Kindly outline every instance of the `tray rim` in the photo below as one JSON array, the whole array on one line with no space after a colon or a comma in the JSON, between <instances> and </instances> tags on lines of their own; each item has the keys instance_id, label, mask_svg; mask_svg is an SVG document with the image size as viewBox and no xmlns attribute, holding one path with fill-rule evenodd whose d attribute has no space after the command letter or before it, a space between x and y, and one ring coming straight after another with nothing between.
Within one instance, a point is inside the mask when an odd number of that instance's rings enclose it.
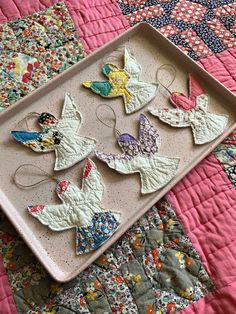
<instances>
[{"instance_id":1,"label":"tray rim","mask_svg":"<svg viewBox=\"0 0 236 314\"><path fill-rule=\"evenodd\" d=\"M1 189L0 190L0 204L4 212L24 240L27 245L52 277L57 281L62 282L67 282L75 277L84 270L95 260L111 245L119 239L128 229L169 191L190 171L216 147L220 144L222 140L236 128L236 121L231 127L226 130L223 134L210 144L204 153L190 164L178 175L178 179L174 178L168 185L164 187L158 195L147 202L146 206L139 210L136 215L129 220L123 228L119 228L109 241L109 245L104 244L102 249L96 255L96 250L94 253L87 261L85 265L79 266L69 273L68 272L61 276L62 270L58 273L52 265L57 265L54 261L50 263L45 262L43 256L34 244L28 240L27 234L21 231L13 213L13 211L8 211L9 207L14 207ZM47 82L12 105L10 106L0 113L0 121L6 117L14 111L15 107L23 106L31 99L32 99L46 89L62 78L67 76L71 72L77 68L90 63L98 54L117 43L124 37L134 35L140 31L149 31L159 36L172 48L196 68L196 72L201 72L201 75L211 83L222 90L228 98L236 98L236 96L195 61L185 54L167 38L151 25L145 22L141 22L122 33L93 52L80 61Z\"/></svg>"}]
</instances>

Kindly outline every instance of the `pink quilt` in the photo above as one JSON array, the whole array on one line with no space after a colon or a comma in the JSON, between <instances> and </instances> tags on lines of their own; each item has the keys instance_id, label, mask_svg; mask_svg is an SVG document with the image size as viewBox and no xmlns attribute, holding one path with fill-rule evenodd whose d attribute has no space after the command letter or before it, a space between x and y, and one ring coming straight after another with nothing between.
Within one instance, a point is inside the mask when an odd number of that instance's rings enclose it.
<instances>
[{"instance_id":1,"label":"pink quilt","mask_svg":"<svg viewBox=\"0 0 236 314\"><path fill-rule=\"evenodd\" d=\"M206 269L215 285L215 290L183 310L180 314L199 313L214 314L236 313L236 194L234 182L236 174L229 172L236 156L235 137L232 136L232 141L223 144L216 152L205 159L178 184L171 191L167 196L193 245L199 254ZM190 3L194 8L194 16L201 18L203 8L196 5L205 1L187 1L183 0L177 1L152 1L147 5L148 1L82 0L65 0L66 5L72 17L80 38L87 53L91 52L131 26L138 21L145 20L153 24L155 17L162 17L165 12L171 11L172 18L186 13L175 12L176 7L170 7L169 2L174 2L173 6L179 3L183 8ZM232 1L217 1L218 5L212 9L218 20L228 25L234 35L230 39L228 32L222 26L218 26L212 22L211 27L224 44L224 49L218 53L209 52L207 57L201 59L199 51L201 43L195 38L195 44L181 45L179 41L175 43L184 50L194 54L201 65L236 95L236 23L234 19L236 15L236 3ZM55 0L0 0L0 23L5 23L42 10L59 1ZM0 313L8 314L17 312L11 295L7 277L0 258ZM164 34L175 42L179 37L171 33L161 19L156 19L155 22ZM189 21L187 16L186 19L182 18L180 26L182 39L186 32L186 28ZM192 38L201 32L196 27L196 33L192 33ZM231 153L231 159L226 156L225 150ZM209 1L209 11L215 1ZM222 36L219 31L219 27L225 32ZM15 276L8 269L10 278ZM11 283L13 293L15 288Z\"/></svg>"},{"instance_id":2,"label":"pink quilt","mask_svg":"<svg viewBox=\"0 0 236 314\"><path fill-rule=\"evenodd\" d=\"M17 313L17 311L14 302L11 292L10 285L9 287L8 277L4 268L2 259L0 256L0 313L13 314Z\"/></svg>"}]
</instances>

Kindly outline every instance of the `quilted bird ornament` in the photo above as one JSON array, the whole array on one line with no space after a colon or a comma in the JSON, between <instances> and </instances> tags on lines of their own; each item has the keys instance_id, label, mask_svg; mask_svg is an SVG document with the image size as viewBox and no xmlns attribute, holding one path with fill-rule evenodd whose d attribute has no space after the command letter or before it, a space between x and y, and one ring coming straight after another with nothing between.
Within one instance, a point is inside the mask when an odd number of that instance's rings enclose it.
<instances>
[{"instance_id":1,"label":"quilted bird ornament","mask_svg":"<svg viewBox=\"0 0 236 314\"><path fill-rule=\"evenodd\" d=\"M124 68L122 69L115 65L111 64L105 64L102 69L103 74L108 77L108 81L92 81L84 82L83 86L90 88L93 92L98 94L106 98L110 98L122 96L124 100L126 113L129 114L134 112L142 108L156 96L157 92L158 84L156 83L146 83L139 80L139 77L142 70L140 65L137 62L135 58L131 55L127 49L125 49L124 58Z\"/></svg>"},{"instance_id":2,"label":"quilted bird ornament","mask_svg":"<svg viewBox=\"0 0 236 314\"><path fill-rule=\"evenodd\" d=\"M194 77L193 74L189 74L189 97L188 97L181 93L176 92L172 93L170 97L170 102L178 109L167 109L169 108L160 109L150 108L150 113L156 116L161 120L166 123L174 127L191 127L193 132L194 142L197 144L203 144L209 142L213 140L221 134L222 134L227 125L228 120L228 116L226 115L215 114L208 111L207 110L209 99L205 92Z\"/></svg>"},{"instance_id":3,"label":"quilted bird ornament","mask_svg":"<svg viewBox=\"0 0 236 314\"><path fill-rule=\"evenodd\" d=\"M19 142L37 152L42 153L55 151L56 157L55 166L54 170L61 170L69 168L85 158L93 151L96 145L96 140L88 137L82 137L78 135L78 131L82 122L82 117L77 107L72 98L69 94L66 94L63 108L60 120L49 113L43 113L38 117L38 122L42 130L41 132L21 131L12 131L11 134L14 139Z\"/></svg>"},{"instance_id":4,"label":"quilted bird ornament","mask_svg":"<svg viewBox=\"0 0 236 314\"><path fill-rule=\"evenodd\" d=\"M104 191L104 186L101 179L101 176L92 160L87 159L86 165L83 172L81 189L76 185L66 180L60 181L57 186L56 193L63 203L58 205L39 205L29 206L28 209L29 213L40 221L44 225L48 226L52 231L61 231L73 228L76 228L76 253L78 254L86 253L95 250L99 247L112 236L119 226L120 214L109 211L105 211L101 206L101 202Z\"/></svg>"},{"instance_id":5,"label":"quilted bird ornament","mask_svg":"<svg viewBox=\"0 0 236 314\"><path fill-rule=\"evenodd\" d=\"M111 168L123 174L128 174L139 173L141 178L141 193L144 194L151 193L163 187L175 176L180 159L161 156L158 152L160 145L160 138L156 129L152 126L147 118L144 114L140 114L139 119L140 126L139 131L139 139L137 140L132 136L126 133L119 135L117 141L123 152L123 154L108 154L96 151L96 156L102 161L106 163Z\"/></svg>"}]
</instances>

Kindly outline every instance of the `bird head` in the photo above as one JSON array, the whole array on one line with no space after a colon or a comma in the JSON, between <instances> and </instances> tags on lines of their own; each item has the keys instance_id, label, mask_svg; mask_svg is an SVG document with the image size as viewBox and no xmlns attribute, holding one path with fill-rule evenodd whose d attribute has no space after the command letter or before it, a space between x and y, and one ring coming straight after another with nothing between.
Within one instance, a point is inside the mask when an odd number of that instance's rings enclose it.
<instances>
[{"instance_id":1,"label":"bird head","mask_svg":"<svg viewBox=\"0 0 236 314\"><path fill-rule=\"evenodd\" d=\"M138 154L138 144L136 139L132 136L130 134L124 133L125 134L120 134L118 138L118 143L119 145L123 151L123 152L132 157Z\"/></svg>"},{"instance_id":2,"label":"bird head","mask_svg":"<svg viewBox=\"0 0 236 314\"><path fill-rule=\"evenodd\" d=\"M193 99L189 98L182 93L178 92L173 92L170 97L170 101L174 106L178 108L186 111L195 108L196 104L196 103L195 99Z\"/></svg>"},{"instance_id":3,"label":"bird head","mask_svg":"<svg viewBox=\"0 0 236 314\"><path fill-rule=\"evenodd\" d=\"M184 93L177 92L173 92L170 97L170 102L176 107L185 111L190 110L196 107L197 103L196 102L196 98L206 92L204 90L198 82L194 74L190 73L188 82L189 88L189 95L188 97L183 94Z\"/></svg>"},{"instance_id":4,"label":"bird head","mask_svg":"<svg viewBox=\"0 0 236 314\"><path fill-rule=\"evenodd\" d=\"M102 69L102 73L108 77L109 77L109 75L112 70L112 65L110 64L105 64Z\"/></svg>"},{"instance_id":5,"label":"bird head","mask_svg":"<svg viewBox=\"0 0 236 314\"><path fill-rule=\"evenodd\" d=\"M102 73L109 78L111 78L109 77L113 74L116 74L117 72L122 73L123 69L122 71L118 66L111 64L105 64L102 69ZM127 73L126 74L127 76Z\"/></svg>"},{"instance_id":6,"label":"bird head","mask_svg":"<svg viewBox=\"0 0 236 314\"><path fill-rule=\"evenodd\" d=\"M38 119L38 122L41 127L44 128L49 128L56 125L58 122L57 118L52 115L52 114L45 112L41 114L40 115Z\"/></svg>"}]
</instances>

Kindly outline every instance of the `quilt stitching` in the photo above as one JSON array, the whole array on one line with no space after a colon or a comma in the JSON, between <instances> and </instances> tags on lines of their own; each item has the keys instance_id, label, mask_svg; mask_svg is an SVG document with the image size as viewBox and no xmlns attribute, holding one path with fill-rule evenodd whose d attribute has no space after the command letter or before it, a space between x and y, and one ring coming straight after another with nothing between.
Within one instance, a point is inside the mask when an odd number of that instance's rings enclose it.
<instances>
[{"instance_id":1,"label":"quilt stitching","mask_svg":"<svg viewBox=\"0 0 236 314\"><path fill-rule=\"evenodd\" d=\"M184 185L183 189L179 189L178 192L179 193L180 193L187 190L192 188L193 186L193 188L198 185L199 185L200 182L204 182L203 183L207 180L211 181L211 178L215 177L217 175L222 175L224 178L224 173L226 172L222 169L224 168L222 168L221 172L216 172L211 176L207 176L204 178L200 178L200 180L194 183L192 183L189 181L188 180L188 174L186 177L186 182L187 180L189 184L188 184L189 186ZM197 172L196 168L195 171Z\"/></svg>"},{"instance_id":2,"label":"quilt stitching","mask_svg":"<svg viewBox=\"0 0 236 314\"><path fill-rule=\"evenodd\" d=\"M216 7L227 7L232 1L221 1L217 6L215 1L194 1L182 0L178 1L174 0L170 1L164 1L158 2L154 0L147 1L143 4L134 6L133 2L128 2L124 0L117 0L123 13L127 18L131 26L141 21L145 21L162 31L162 27L175 26L171 28L171 32L164 33L174 44L178 45L182 48L186 49L187 54L194 59L198 60L204 57L223 51L231 46L236 46L236 41L235 34L231 26L236 16L232 7L230 11L231 23L227 23L228 20L221 19L224 15L224 11L220 12ZM196 37L190 36L188 35L188 31L196 33ZM217 23L213 25L215 15L217 18ZM224 43L227 35L228 41ZM209 48L205 50L205 44ZM222 28L218 27L221 22Z\"/></svg>"},{"instance_id":3,"label":"quilt stitching","mask_svg":"<svg viewBox=\"0 0 236 314\"><path fill-rule=\"evenodd\" d=\"M194 228L191 228L191 230L188 230L188 233L195 233L193 232L197 229L200 230L200 229L205 227L206 226L208 225L206 224L211 224L215 219L216 218L217 218L222 215L224 215L224 214L226 210L228 214L231 211L235 211L235 208L231 208L233 207L231 206L228 208L223 208L225 209L221 212L215 215L214 216L212 219L207 219L209 220L205 222L201 222L198 226L197 224ZM219 250L225 247L223 246L217 249ZM232 217L233 219L233 214Z\"/></svg>"},{"instance_id":4,"label":"quilt stitching","mask_svg":"<svg viewBox=\"0 0 236 314\"><path fill-rule=\"evenodd\" d=\"M42 311L46 311L46 310L50 311L52 308L56 308L56 304L57 302L52 303L48 302L45 306L41 306ZM37 281L31 284L38 286L43 279L36 272L35 275L35 279ZM54 294L60 295L61 291L59 287L55 285L51 288ZM24 289L24 284L26 289L27 288L29 284L26 279L25 280L23 276L22 281L22 287L18 290ZM233 78L232 77L228 71L229 75L228 76L223 78L225 84L230 84L229 81L228 77L229 77ZM66 297L65 296L64 302L71 300L73 300L73 294L68 294L68 298ZM13 271L14 273L14 269L10 269L10 265L15 267L14 264L9 264L9 268L8 270L9 276ZM206 66L208 61L209 60L205 59L202 62L203 65ZM26 270L27 277L25 278L29 278L33 276L32 275L29 271L28 275ZM220 56L216 58L219 60L220 64L224 64L223 60L220 60ZM219 2L218 0L217 4L220 8L223 2ZM80 301L82 305L84 303L83 296L79 301ZM30 304L27 304L27 301L25 305L26 307L25 308L29 309ZM235 50L231 50L230 53L234 58L234 54L233 51ZM169 310L174 311L173 305L172 304ZM88 43L90 47L94 47L94 44L90 44L89 40ZM190 49L188 51L189 55L193 55L193 54ZM228 86L231 88L234 88L233 84ZM194 53L195 59L199 57L195 54ZM115 308L119 313L119 307ZM96 35L95 35L90 37L92 38L92 37L96 38ZM216 76L220 75L220 73L216 73ZM148 0L147 4L153 2L149 1ZM7 254L4 257L6 261L7 255ZM45 278L46 280L46 274L42 277ZM197 308L197 307L194 303L193 306ZM86 312L80 312L83 313L89 313L88 311ZM209 1L209 5L213 4ZM119 278L118 281L119 281L123 279ZM35 304L34 305L35 309L37 308ZM213 179L214 175L210 177ZM193 185L195 186L198 184L196 183ZM17 298L17 294L15 294L16 299ZM189 190L190 195L191 195L191 191ZM65 290L69 290L66 287ZM63 298L62 300L59 302L63 302ZM176 42L178 45L178 40ZM207 256L212 253L207 254ZM72 297L70 300L70 296L72 296ZM219 79L222 81L222 78ZM204 256L203 260L206 257ZM162 1L163 3L166 1ZM111 31L112 35L113 31ZM207 177L207 173L206 171L206 175ZM143 227L139 227L139 229L141 228ZM127 259L129 256L127 255ZM16 275L16 279L17 281L17 277ZM129 253L124 253L126 254L128 254ZM72 9L71 12L73 12ZM222 171L224 171L223 168ZM200 183L200 182L201 181L197 182ZM131 231L132 230L128 231L131 232ZM138 277L137 280L139 280ZM191 186L191 181L190 184ZM11 256L10 259L12 258Z\"/></svg>"},{"instance_id":5,"label":"quilt stitching","mask_svg":"<svg viewBox=\"0 0 236 314\"><path fill-rule=\"evenodd\" d=\"M198 206L199 205L200 205L205 202L208 202L211 198L212 200L213 196L208 197L210 198L205 199L200 202L199 202L196 204L195 204L192 206L187 210L187 209L184 211L181 212L184 214L186 213L184 212L188 212L197 208ZM222 190L218 192L214 192L214 195L217 195L222 193L223 195L224 193L225 192L229 190L227 189L223 190ZM233 193L233 188L232 191ZM230 186L231 188L231 185ZM197 195L196 196L197 198Z\"/></svg>"},{"instance_id":6,"label":"quilt stitching","mask_svg":"<svg viewBox=\"0 0 236 314\"><path fill-rule=\"evenodd\" d=\"M236 85L236 77L235 73L234 73L232 68L228 67L230 68L227 68L227 65L223 62L224 58L220 56L218 56L218 58L221 62L224 67L225 71L229 72L228 73L235 82ZM227 51L230 53L230 50Z\"/></svg>"},{"instance_id":7,"label":"quilt stitching","mask_svg":"<svg viewBox=\"0 0 236 314\"><path fill-rule=\"evenodd\" d=\"M213 255L220 250L216 249L215 251L208 253L208 256ZM222 248L228 248L229 245L232 245L232 241L231 242L223 246ZM233 242L234 243L236 243L236 238Z\"/></svg>"}]
</instances>

